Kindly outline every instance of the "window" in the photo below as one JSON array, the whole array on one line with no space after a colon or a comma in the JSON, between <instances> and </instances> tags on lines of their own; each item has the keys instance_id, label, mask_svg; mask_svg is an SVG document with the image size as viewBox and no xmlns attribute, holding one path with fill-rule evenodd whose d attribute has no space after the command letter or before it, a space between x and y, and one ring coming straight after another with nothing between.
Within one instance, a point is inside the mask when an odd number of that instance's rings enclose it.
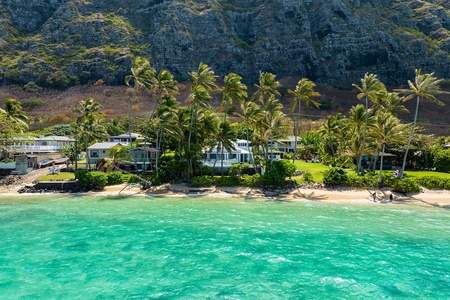
<instances>
[{"instance_id":1,"label":"window","mask_svg":"<svg viewBox=\"0 0 450 300\"><path fill-rule=\"evenodd\" d=\"M89 156L94 157L99 157L99 153L98 150L91 150L91 155Z\"/></svg>"}]
</instances>

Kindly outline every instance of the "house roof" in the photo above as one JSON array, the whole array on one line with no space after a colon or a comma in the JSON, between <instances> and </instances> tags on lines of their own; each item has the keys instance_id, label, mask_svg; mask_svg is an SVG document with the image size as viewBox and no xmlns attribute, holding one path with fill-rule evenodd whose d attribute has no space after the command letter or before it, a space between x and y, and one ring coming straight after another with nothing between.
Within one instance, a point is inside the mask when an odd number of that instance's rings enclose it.
<instances>
[{"instance_id":1,"label":"house roof","mask_svg":"<svg viewBox=\"0 0 450 300\"><path fill-rule=\"evenodd\" d=\"M130 133L127 132L122 134L114 136L108 136L108 139L115 139L113 138L120 139L129 139L130 137ZM137 133L131 133L131 138L134 139L142 139L145 138L141 135Z\"/></svg>"},{"instance_id":2,"label":"house roof","mask_svg":"<svg viewBox=\"0 0 450 300\"><path fill-rule=\"evenodd\" d=\"M73 142L76 140L67 136L42 136L38 138L35 139L38 141L62 141Z\"/></svg>"},{"instance_id":3,"label":"house roof","mask_svg":"<svg viewBox=\"0 0 450 300\"><path fill-rule=\"evenodd\" d=\"M100 143L96 143L88 147L89 150L98 149L110 149L115 146L121 144L118 142L102 142Z\"/></svg>"}]
</instances>

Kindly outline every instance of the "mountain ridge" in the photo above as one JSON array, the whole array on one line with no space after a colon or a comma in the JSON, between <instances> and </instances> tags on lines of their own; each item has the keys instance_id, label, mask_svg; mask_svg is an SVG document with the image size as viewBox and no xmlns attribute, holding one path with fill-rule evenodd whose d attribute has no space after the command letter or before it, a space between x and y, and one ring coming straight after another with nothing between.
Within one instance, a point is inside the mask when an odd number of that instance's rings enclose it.
<instances>
[{"instance_id":1,"label":"mountain ridge","mask_svg":"<svg viewBox=\"0 0 450 300\"><path fill-rule=\"evenodd\" d=\"M437 77L448 78L450 73L450 3L443 0L429 1L409 0L405 1L387 0L314 0L276 0L272 1L236 0L165 1L161 0L72 0L0 0L0 25L5 29L0 32L0 83L23 85L31 81L45 87L61 88L103 80L108 84L122 85L124 76L129 74L132 57L137 55L150 57L153 67L169 69L179 80L186 80L188 72L196 68L199 62L205 62L221 76L233 71L240 74L247 83L256 82L259 70L275 73L278 77L293 76L307 77L316 82L340 86L358 81L366 72L376 73L383 82L390 85L403 84L413 77L415 68L422 68L427 72L436 72Z\"/></svg>"}]
</instances>

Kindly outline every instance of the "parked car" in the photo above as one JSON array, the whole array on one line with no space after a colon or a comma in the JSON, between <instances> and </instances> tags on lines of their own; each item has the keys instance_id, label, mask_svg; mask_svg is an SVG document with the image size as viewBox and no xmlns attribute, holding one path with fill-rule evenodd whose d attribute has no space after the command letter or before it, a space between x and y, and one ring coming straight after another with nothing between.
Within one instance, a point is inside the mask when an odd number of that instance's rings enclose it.
<instances>
[{"instance_id":1,"label":"parked car","mask_svg":"<svg viewBox=\"0 0 450 300\"><path fill-rule=\"evenodd\" d=\"M38 161L38 168L42 168L50 166L54 164L60 164L67 163L65 162L69 159L65 158L45 158L45 159Z\"/></svg>"}]
</instances>

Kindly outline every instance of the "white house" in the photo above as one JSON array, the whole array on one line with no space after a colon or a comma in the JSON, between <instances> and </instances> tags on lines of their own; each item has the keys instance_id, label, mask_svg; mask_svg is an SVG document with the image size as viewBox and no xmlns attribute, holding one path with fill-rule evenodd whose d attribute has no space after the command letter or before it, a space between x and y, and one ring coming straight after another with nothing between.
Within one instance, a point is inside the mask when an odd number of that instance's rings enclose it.
<instances>
[{"instance_id":1,"label":"white house","mask_svg":"<svg viewBox=\"0 0 450 300\"><path fill-rule=\"evenodd\" d=\"M295 148L299 148L301 145L301 137L297 137L297 143L295 147L295 136L288 136L287 138L283 139L279 139L278 141L269 143L269 147L275 148L284 153L293 153L295 152Z\"/></svg>"},{"instance_id":2,"label":"white house","mask_svg":"<svg viewBox=\"0 0 450 300\"><path fill-rule=\"evenodd\" d=\"M250 162L251 158L251 149L250 142L246 140L238 140L233 143L235 150L229 152L224 148L223 157L223 167L227 168L231 167L233 164L240 163ZM222 159L221 161L222 153L222 149L216 146L214 147L203 151L204 157L202 161L203 164L212 167L220 168L222 164Z\"/></svg>"},{"instance_id":3,"label":"white house","mask_svg":"<svg viewBox=\"0 0 450 300\"><path fill-rule=\"evenodd\" d=\"M107 139L110 142L119 142L123 145L128 145L130 142L130 133L128 132L115 136L108 136ZM145 138L141 135L136 133L131 133L131 140L132 142L139 141L143 141L144 139Z\"/></svg>"},{"instance_id":4,"label":"white house","mask_svg":"<svg viewBox=\"0 0 450 300\"><path fill-rule=\"evenodd\" d=\"M18 153L33 154L46 154L59 153L59 150L65 146L68 146L75 143L75 139L65 136L42 136L38 138L24 138L16 139L10 146L10 152Z\"/></svg>"}]
</instances>

